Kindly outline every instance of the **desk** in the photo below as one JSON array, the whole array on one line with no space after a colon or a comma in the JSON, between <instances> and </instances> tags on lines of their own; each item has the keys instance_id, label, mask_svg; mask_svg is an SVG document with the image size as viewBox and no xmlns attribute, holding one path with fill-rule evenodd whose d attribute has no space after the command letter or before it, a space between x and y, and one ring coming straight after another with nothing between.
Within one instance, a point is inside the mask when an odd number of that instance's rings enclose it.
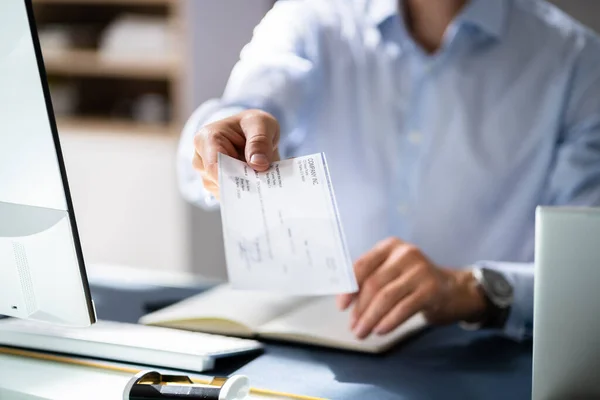
<instances>
[{"instance_id":1,"label":"desk","mask_svg":"<svg viewBox=\"0 0 600 400\"><path fill-rule=\"evenodd\" d=\"M519 344L486 332L465 332L454 326L428 330L384 355L365 355L319 348L267 342L265 353L241 365L225 365L217 367L213 374L241 373L250 377L253 386L334 399L365 400L434 399L495 399L502 400L531 398L531 380L532 352L531 343ZM167 288L147 285L133 288L104 286L93 285L92 290L99 318L125 322L134 322L145 313L145 304L179 300L200 292L202 288Z\"/></svg>"}]
</instances>

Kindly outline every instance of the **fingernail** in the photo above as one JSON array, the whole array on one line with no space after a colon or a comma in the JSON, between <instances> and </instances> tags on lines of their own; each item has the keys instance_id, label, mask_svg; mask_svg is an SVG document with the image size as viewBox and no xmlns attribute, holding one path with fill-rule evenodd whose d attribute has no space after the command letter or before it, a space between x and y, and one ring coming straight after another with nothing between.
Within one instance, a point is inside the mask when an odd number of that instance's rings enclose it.
<instances>
[{"instance_id":1,"label":"fingernail","mask_svg":"<svg viewBox=\"0 0 600 400\"><path fill-rule=\"evenodd\" d=\"M356 327L358 322L358 317L354 311L351 315L350 319L351 329L353 329L353 331Z\"/></svg>"},{"instance_id":2,"label":"fingernail","mask_svg":"<svg viewBox=\"0 0 600 400\"><path fill-rule=\"evenodd\" d=\"M349 320L350 325L350 329L353 330L355 328L357 321L356 317L352 315L350 317L350 322Z\"/></svg>"},{"instance_id":3,"label":"fingernail","mask_svg":"<svg viewBox=\"0 0 600 400\"><path fill-rule=\"evenodd\" d=\"M378 335L383 335L385 331L383 327L378 326L374 328L373 332Z\"/></svg>"},{"instance_id":4,"label":"fingernail","mask_svg":"<svg viewBox=\"0 0 600 400\"><path fill-rule=\"evenodd\" d=\"M253 154L251 157L250 162L253 164L263 166L267 166L269 165L269 161L265 154Z\"/></svg>"},{"instance_id":5,"label":"fingernail","mask_svg":"<svg viewBox=\"0 0 600 400\"><path fill-rule=\"evenodd\" d=\"M366 335L366 329L364 325L359 323L354 329L353 331L356 336L360 339L364 338Z\"/></svg>"}]
</instances>

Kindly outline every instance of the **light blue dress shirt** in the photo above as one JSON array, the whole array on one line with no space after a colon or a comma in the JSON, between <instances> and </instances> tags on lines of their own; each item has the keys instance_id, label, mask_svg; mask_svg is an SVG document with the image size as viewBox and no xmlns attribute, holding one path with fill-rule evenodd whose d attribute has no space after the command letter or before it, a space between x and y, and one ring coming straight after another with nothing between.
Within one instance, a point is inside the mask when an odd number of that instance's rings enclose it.
<instances>
[{"instance_id":1,"label":"light blue dress shirt","mask_svg":"<svg viewBox=\"0 0 600 400\"><path fill-rule=\"evenodd\" d=\"M506 328L507 335L518 339L531 336L533 313L533 267L535 207L539 205L600 205L600 44L597 37L550 4L532 0L472 0L446 31L441 50L432 55L424 53L407 32L396 0L280 0L255 31L252 41L243 49L239 63L234 68L223 97L202 105L187 122L180 145L179 171L181 191L188 200L209 209L198 174L192 170L193 136L202 125L243 109L260 108L277 116L282 128L282 156L326 152L344 228L354 260L386 236L395 236L418 246L438 265L456 267L483 265L502 271L515 287L515 299Z\"/></svg>"}]
</instances>

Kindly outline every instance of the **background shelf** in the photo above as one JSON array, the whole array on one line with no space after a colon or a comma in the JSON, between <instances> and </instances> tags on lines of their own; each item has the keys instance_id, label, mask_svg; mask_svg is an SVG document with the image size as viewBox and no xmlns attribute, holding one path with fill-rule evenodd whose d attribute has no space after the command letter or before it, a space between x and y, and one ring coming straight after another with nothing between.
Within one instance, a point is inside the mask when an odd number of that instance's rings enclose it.
<instances>
[{"instance_id":1,"label":"background shelf","mask_svg":"<svg viewBox=\"0 0 600 400\"><path fill-rule=\"evenodd\" d=\"M47 73L57 75L92 77L109 77L139 79L179 79L179 63L177 59L166 57L141 59L134 57L127 58L118 56L106 57L94 50L78 50L56 51L48 50L43 53Z\"/></svg>"},{"instance_id":2,"label":"background shelf","mask_svg":"<svg viewBox=\"0 0 600 400\"><path fill-rule=\"evenodd\" d=\"M56 114L61 126L74 127L78 130L109 131L155 134L170 134L181 127L184 116L181 108L182 96L183 56L181 46L186 33L180 17L181 1L165 0L33 0L35 14L48 80Z\"/></svg>"},{"instance_id":3,"label":"background shelf","mask_svg":"<svg viewBox=\"0 0 600 400\"><path fill-rule=\"evenodd\" d=\"M57 118L57 124L59 131L67 130L77 132L102 133L114 133L147 134L178 135L177 127L165 124L158 124L144 123L127 120L111 119L88 116L79 116L77 117L65 117Z\"/></svg>"},{"instance_id":4,"label":"background shelf","mask_svg":"<svg viewBox=\"0 0 600 400\"><path fill-rule=\"evenodd\" d=\"M170 5L176 2L178 0L34 0L34 3L41 4L50 4L59 5L63 4L86 5Z\"/></svg>"}]
</instances>

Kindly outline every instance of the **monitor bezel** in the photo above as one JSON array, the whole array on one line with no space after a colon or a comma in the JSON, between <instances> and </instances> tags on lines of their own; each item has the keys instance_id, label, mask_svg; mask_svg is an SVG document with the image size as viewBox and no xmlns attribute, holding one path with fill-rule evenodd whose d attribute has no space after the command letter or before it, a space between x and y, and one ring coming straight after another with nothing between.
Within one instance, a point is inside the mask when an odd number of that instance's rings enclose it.
<instances>
[{"instance_id":1,"label":"monitor bezel","mask_svg":"<svg viewBox=\"0 0 600 400\"><path fill-rule=\"evenodd\" d=\"M26 8L29 26L34 49L41 84L43 91L46 108L49 124L51 129L63 186L72 235L79 268L89 315L91 323L96 323L96 316L89 283L85 266L85 262L75 215L74 208L63 155L59 137L58 129L51 98L43 56L39 39L32 1L30 0L24 0Z\"/></svg>"}]
</instances>

